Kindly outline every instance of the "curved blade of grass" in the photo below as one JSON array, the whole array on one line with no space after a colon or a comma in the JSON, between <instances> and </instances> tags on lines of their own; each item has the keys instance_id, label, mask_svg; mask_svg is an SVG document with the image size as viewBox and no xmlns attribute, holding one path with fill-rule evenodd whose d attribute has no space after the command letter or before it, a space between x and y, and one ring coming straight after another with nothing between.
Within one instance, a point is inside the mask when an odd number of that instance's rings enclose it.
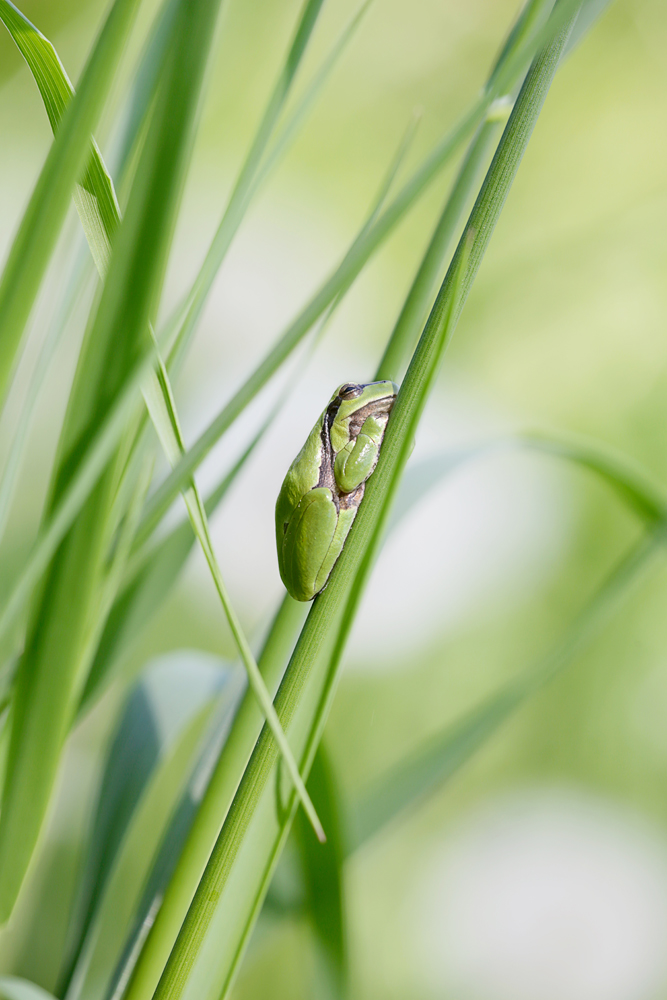
<instances>
[{"instance_id":1,"label":"curved blade of grass","mask_svg":"<svg viewBox=\"0 0 667 1000\"><path fill-rule=\"evenodd\" d=\"M80 712L85 713L106 685L114 665L144 628L161 605L182 570L196 541L190 522L187 518L156 544L140 549L127 568L125 585L117 596L108 618L87 679L81 701ZM208 497L204 506L208 517L213 513L235 480L273 420L273 413L267 422L263 425L234 465Z\"/></svg>"},{"instance_id":2,"label":"curved blade of grass","mask_svg":"<svg viewBox=\"0 0 667 1000\"><path fill-rule=\"evenodd\" d=\"M409 451L414 433L445 348L487 246L558 65L571 25L567 25L536 59L527 76L471 216L464 240L457 251L403 384L388 425L381 455L353 528L326 590L315 600L276 698L276 707L307 772L321 735L335 685L338 663L354 608L345 597L356 592L376 538L380 539L389 501ZM266 726L254 751L155 994L156 1000L220 998L228 991L289 828L295 805L294 794L283 794L275 745ZM344 613L332 657L321 659Z\"/></svg>"},{"instance_id":3,"label":"curved blade of grass","mask_svg":"<svg viewBox=\"0 0 667 1000\"><path fill-rule=\"evenodd\" d=\"M176 869L174 884L183 886L178 893L170 893L167 889L167 896L158 914L158 923L173 927L171 939L166 942L164 934L156 940L161 944L163 957L153 976L152 992L182 920L220 824L220 819L213 834L209 829L211 809L217 808L220 816L226 811L237 782L237 758L227 746L213 774L204 809L197 812L191 835L185 845L184 854ZM372 220L387 194L412 139L416 120L408 128L370 211L368 225ZM156 938L149 938L139 960L138 970L132 979L129 989L135 993L147 989L146 984L151 973L146 970L156 967L155 953L150 949ZM180 550L173 564L185 558L185 548L189 550L192 540L192 533L187 525L180 525L164 543L167 557L172 548ZM115 997L118 990L124 989L137 956L135 950L143 946L140 929L128 946L129 952L128 966L119 971ZM164 427L165 447L175 458L182 444L177 416L174 411L169 427ZM234 737L248 742L244 736L238 737L237 733L244 734L248 728L248 712L241 711L233 732ZM167 851L179 851L187 831L183 832L179 820L177 832ZM134 618L137 604L130 599L122 602L120 609L121 622L125 609ZM276 622L283 621L283 612L289 612L296 603L288 600ZM263 673L266 668L266 659L273 645L273 641L263 653L261 663ZM145 906L146 913L154 914L153 907L155 900L151 898ZM287 394L281 393L275 410L282 406ZM259 440L265 429L274 420L271 416L255 440ZM221 784L227 793L221 798L219 791L215 791ZM119 619L112 616L108 626L114 627ZM163 585L164 578L156 564L156 569ZM167 867L171 870L176 861L170 859ZM185 898L188 882L190 886L189 895ZM223 495L219 487L214 494ZM333 302L328 318L335 307ZM184 530L188 534L181 539Z\"/></svg>"},{"instance_id":4,"label":"curved blade of grass","mask_svg":"<svg viewBox=\"0 0 667 1000\"><path fill-rule=\"evenodd\" d=\"M467 151L451 191L447 198L425 254L416 274L378 367L377 379L397 381L406 358L410 356L415 345L416 331L422 327L432 301L439 276L450 244L463 213L477 185L482 168L486 164L498 137L499 122L498 117L490 108L488 117L480 126Z\"/></svg>"},{"instance_id":5,"label":"curved blade of grass","mask_svg":"<svg viewBox=\"0 0 667 1000\"><path fill-rule=\"evenodd\" d=\"M367 217L362 225L362 232L371 226L387 197L414 138L419 119L418 114L413 114L386 173L382 180ZM146 509L138 534L138 543L141 544L152 535L166 511L164 504L150 497ZM321 321L313 342L313 348L330 322L342 299L342 295L333 300ZM272 413L276 415L280 407L287 400L287 394L283 392L279 394L279 402ZM181 458L188 453L182 447ZM264 425L267 430L273 417ZM180 459L174 464L179 464Z\"/></svg>"},{"instance_id":6,"label":"curved blade of grass","mask_svg":"<svg viewBox=\"0 0 667 1000\"><path fill-rule=\"evenodd\" d=\"M667 507L667 498L660 484L633 459L598 441L580 436L560 434L556 436L542 432L532 432L519 435L516 441L533 450L537 450L572 461L587 468L605 480L640 517L649 523L662 521Z\"/></svg>"},{"instance_id":7,"label":"curved blade of grass","mask_svg":"<svg viewBox=\"0 0 667 1000\"><path fill-rule=\"evenodd\" d=\"M649 526L663 520L667 507L667 494L648 472L632 459L596 440L582 437L548 434L528 433L490 439L470 447L439 453L409 467L400 486L390 518L389 528L393 529L418 501L446 475L462 464L501 449L523 448L553 456L583 467L598 476L617 493L622 501Z\"/></svg>"},{"instance_id":8,"label":"curved blade of grass","mask_svg":"<svg viewBox=\"0 0 667 1000\"><path fill-rule=\"evenodd\" d=\"M552 652L506 684L463 717L447 727L416 752L392 769L361 797L351 811L350 852L354 851L408 809L439 788L456 773L521 706L563 670L595 637L630 594L667 539L664 519L659 530L651 532L620 561L585 609L581 612Z\"/></svg>"},{"instance_id":9,"label":"curved blade of grass","mask_svg":"<svg viewBox=\"0 0 667 1000\"><path fill-rule=\"evenodd\" d=\"M318 976L318 997L344 998L347 994L349 974L348 965L343 866L347 851L341 819L341 803L331 763L321 743L314 758L308 781L308 788L328 833L327 844L319 845L299 812L295 818L294 830L301 860L306 892L306 903L323 963L323 975Z\"/></svg>"},{"instance_id":10,"label":"curved blade of grass","mask_svg":"<svg viewBox=\"0 0 667 1000\"><path fill-rule=\"evenodd\" d=\"M53 995L30 981L18 977L10 976L0 976L0 1000L55 1000Z\"/></svg>"},{"instance_id":11,"label":"curved blade of grass","mask_svg":"<svg viewBox=\"0 0 667 1000\"><path fill-rule=\"evenodd\" d=\"M193 142L195 112L218 7L217 0L202 0L195 6L183 4L175 23L173 44L124 221L114 238L115 249L96 316L85 340L63 430L49 506L52 510L65 492L89 443L126 387L126 380L146 350L147 328L157 306L189 151ZM0 825L0 920L9 916L29 862L49 800L62 745L75 712L86 671L90 622L96 619L102 592L117 481L113 462L99 480L51 562L35 600L24 652L16 675L9 754Z\"/></svg>"},{"instance_id":12,"label":"curved blade of grass","mask_svg":"<svg viewBox=\"0 0 667 1000\"><path fill-rule=\"evenodd\" d=\"M71 104L41 172L10 252L0 284L0 399L4 398L11 370L21 338L67 210L71 193L84 167L90 148L90 137L113 82L115 68L120 57L138 5L138 0L116 0L82 76L79 95ZM0 0L0 16L26 58L38 50L54 69L63 70L50 45L8 0ZM55 105L48 105L52 113Z\"/></svg>"},{"instance_id":13,"label":"curved blade of grass","mask_svg":"<svg viewBox=\"0 0 667 1000\"><path fill-rule=\"evenodd\" d=\"M562 0L558 7L558 17L549 25L534 35L519 35L515 46L508 47L481 95L414 173L386 209L370 228L362 227L340 264L283 333L264 359L203 432L150 499L147 512L154 521L160 519L199 465L221 437L299 343L334 299L348 290L366 263L428 186L449 161L462 141L483 121L495 99L513 87L521 77L534 51L557 30L577 6L577 0ZM551 0L536 0L528 6L532 8L551 8Z\"/></svg>"}]
</instances>

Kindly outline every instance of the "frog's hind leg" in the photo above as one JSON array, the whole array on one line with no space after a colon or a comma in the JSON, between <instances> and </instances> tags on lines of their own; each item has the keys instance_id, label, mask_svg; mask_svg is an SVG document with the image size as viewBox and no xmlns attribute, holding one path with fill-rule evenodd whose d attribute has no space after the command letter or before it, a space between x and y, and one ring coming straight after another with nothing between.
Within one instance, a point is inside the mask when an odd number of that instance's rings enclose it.
<instances>
[{"instance_id":1,"label":"frog's hind leg","mask_svg":"<svg viewBox=\"0 0 667 1000\"><path fill-rule=\"evenodd\" d=\"M338 515L338 522L328 550L323 559L315 580L315 594L319 593L325 586L336 562L340 554L357 512L357 506L341 508Z\"/></svg>"},{"instance_id":2,"label":"frog's hind leg","mask_svg":"<svg viewBox=\"0 0 667 1000\"><path fill-rule=\"evenodd\" d=\"M333 501L331 490L321 487L309 491L301 500L294 511L284 538L283 550L286 574L291 583L290 592L295 599L302 601L310 601L322 587L315 585L321 574L321 568L326 559L337 531L338 512Z\"/></svg>"}]
</instances>

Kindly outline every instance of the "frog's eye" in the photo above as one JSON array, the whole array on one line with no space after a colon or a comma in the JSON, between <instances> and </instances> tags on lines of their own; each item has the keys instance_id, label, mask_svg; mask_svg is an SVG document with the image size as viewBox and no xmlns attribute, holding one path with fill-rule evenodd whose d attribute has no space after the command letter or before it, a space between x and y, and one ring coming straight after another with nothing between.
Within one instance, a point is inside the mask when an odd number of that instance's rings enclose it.
<instances>
[{"instance_id":1,"label":"frog's eye","mask_svg":"<svg viewBox=\"0 0 667 1000\"><path fill-rule=\"evenodd\" d=\"M351 383L346 383L341 386L338 393L339 397L344 400L347 400L355 398L361 394L363 390L362 385Z\"/></svg>"}]
</instances>

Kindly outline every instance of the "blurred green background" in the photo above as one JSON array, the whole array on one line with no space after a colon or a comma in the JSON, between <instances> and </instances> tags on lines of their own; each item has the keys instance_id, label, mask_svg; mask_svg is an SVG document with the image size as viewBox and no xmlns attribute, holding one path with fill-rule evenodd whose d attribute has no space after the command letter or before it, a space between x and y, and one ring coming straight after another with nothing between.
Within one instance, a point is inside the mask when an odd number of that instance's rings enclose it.
<instances>
[{"instance_id":1,"label":"blurred green background","mask_svg":"<svg viewBox=\"0 0 667 1000\"><path fill-rule=\"evenodd\" d=\"M346 884L354 997L377 1000L448 998L482 1000L647 1000L667 995L667 573L660 561L589 651L519 713L449 785L362 850L348 864ZM414 459L535 426L590 434L627 452L667 482L667 243L667 7L659 0L616 0L557 76L460 325L417 443ZM552 459L507 451L475 459L457 469L389 540L348 650L347 667L325 736L346 801L352 802L378 774L550 647L638 532L638 525L602 485ZM177 390L190 441L341 254L360 222L416 106L423 113L409 163L416 163L474 97L517 9L514 0L376 0L293 150L256 204L220 275ZM443 176L368 267L316 350L295 365L287 406L213 523L221 563L246 626L258 642L281 592L273 546L272 506L285 470L336 383L369 377L397 314L448 186ZM166 314L197 269L293 28L297 3L229 0L167 283ZM119 684L72 737L48 834L14 922L0 937L0 967L53 988L81 840L105 745L123 692ZM0 240L5 253L50 141L49 128L32 80L7 36L0 33ZM0 572L3 593L35 530L66 393L81 329L74 322L40 404ZM181 582L125 666L128 679L163 651L194 647L230 657L233 650L198 552ZM262 920L235 989L235 998L316 997L316 961L303 920ZM105 6L97 1L26 2L21 8L53 41L75 80ZM273 385L210 458L200 474L204 485L235 455L278 390ZM355 8L352 2L329 0L307 61L312 68ZM67 254L57 255L33 327L47 324ZM98 138L113 163L113 132L109 123ZM77 244L74 219L62 247ZM12 407L4 418L5 442L11 434Z\"/></svg>"}]
</instances>

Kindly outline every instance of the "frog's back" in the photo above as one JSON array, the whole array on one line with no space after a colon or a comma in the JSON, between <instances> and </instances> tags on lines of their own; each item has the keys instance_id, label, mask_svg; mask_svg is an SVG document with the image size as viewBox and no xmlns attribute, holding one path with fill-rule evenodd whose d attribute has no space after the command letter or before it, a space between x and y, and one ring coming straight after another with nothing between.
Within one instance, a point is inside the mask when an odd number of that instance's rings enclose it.
<instances>
[{"instance_id":1,"label":"frog's back","mask_svg":"<svg viewBox=\"0 0 667 1000\"><path fill-rule=\"evenodd\" d=\"M320 418L311 431L305 443L291 465L286 475L281 488L276 505L276 521L277 527L288 521L292 513L296 508L304 495L318 485L323 450L321 436L322 418Z\"/></svg>"}]
</instances>

